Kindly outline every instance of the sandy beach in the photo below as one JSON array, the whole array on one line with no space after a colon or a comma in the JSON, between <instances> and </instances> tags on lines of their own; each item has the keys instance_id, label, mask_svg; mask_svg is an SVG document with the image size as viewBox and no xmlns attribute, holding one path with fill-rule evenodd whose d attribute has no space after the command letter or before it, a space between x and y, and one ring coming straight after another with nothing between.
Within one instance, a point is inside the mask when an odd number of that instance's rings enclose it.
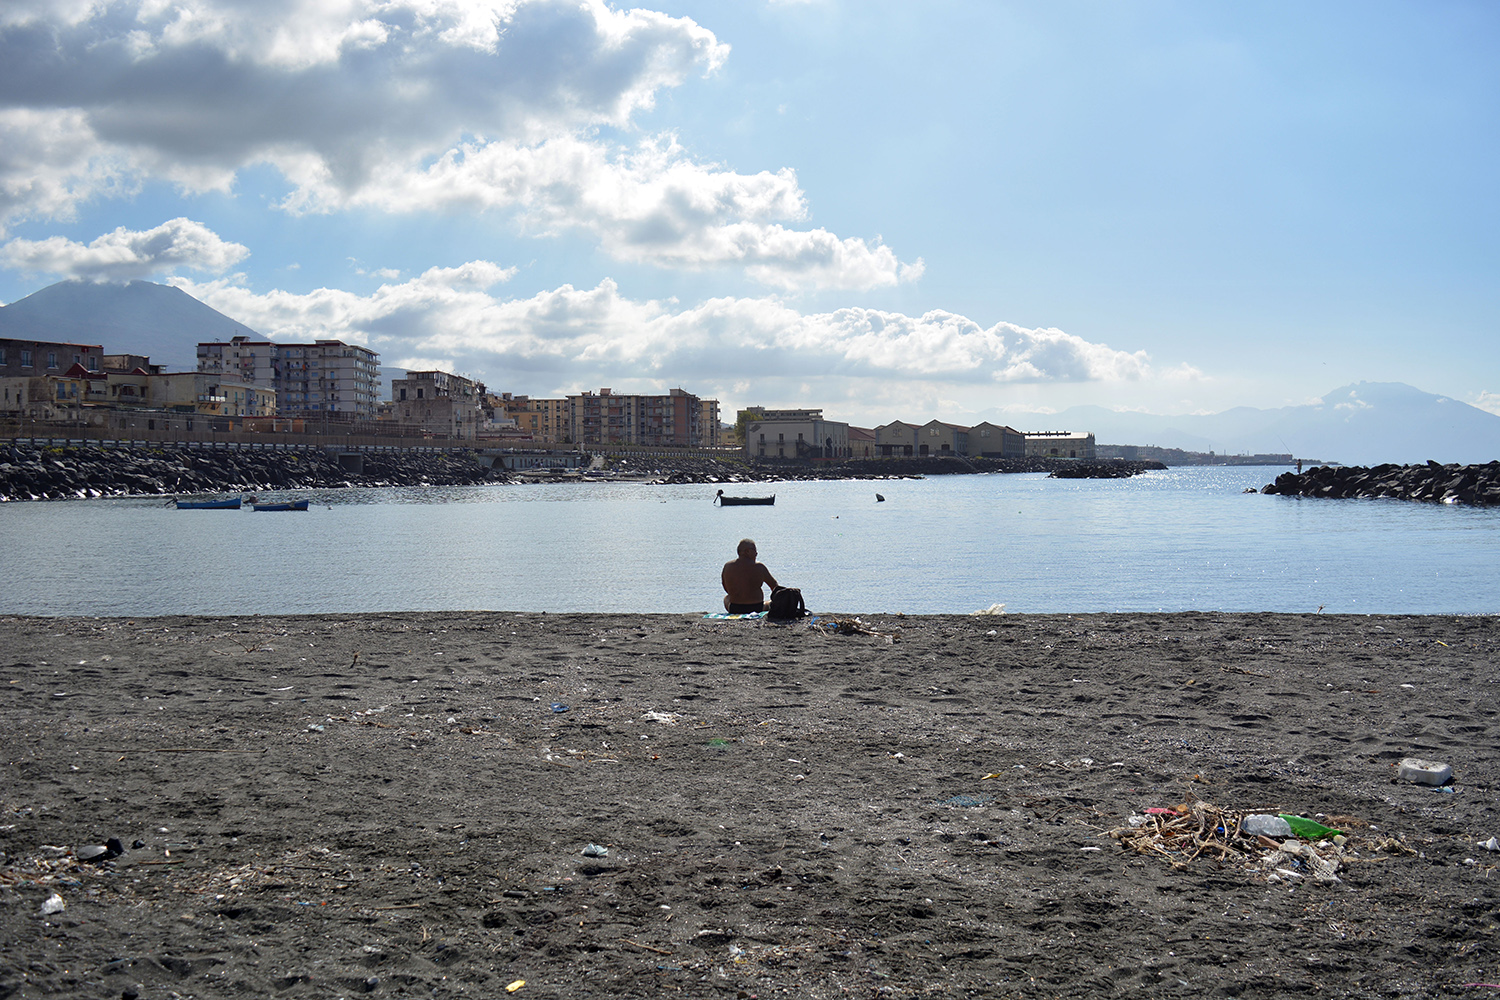
<instances>
[{"instance_id":1,"label":"sandy beach","mask_svg":"<svg viewBox=\"0 0 1500 1000\"><path fill-rule=\"evenodd\" d=\"M1434 997L1493 995L1500 979L1497 820L1496 624L1493 618L1218 614L920 617L831 615L792 626L668 616L430 613L323 617L96 619L2 618L4 769L0 822L0 997L430 997ZM1283 812L1316 819L1346 835L1300 855L1236 832L1241 814ZM1406 756L1451 764L1454 782L1442 789L1396 780ZM125 853L92 863L79 857L114 838Z\"/></svg>"}]
</instances>

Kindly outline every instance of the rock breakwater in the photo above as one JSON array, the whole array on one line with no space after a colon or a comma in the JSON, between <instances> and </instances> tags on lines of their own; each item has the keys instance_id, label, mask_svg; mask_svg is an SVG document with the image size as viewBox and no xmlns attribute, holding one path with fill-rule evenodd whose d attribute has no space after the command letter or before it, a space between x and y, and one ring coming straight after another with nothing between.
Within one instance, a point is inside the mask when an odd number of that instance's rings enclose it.
<instances>
[{"instance_id":1,"label":"rock breakwater","mask_svg":"<svg viewBox=\"0 0 1500 1000\"><path fill-rule=\"evenodd\" d=\"M335 488L357 486L470 485L506 479L500 469L492 473L466 455L419 451L370 453L362 455L362 469L356 472L342 466L337 456L319 449L288 450L180 448L157 446L113 447L68 446L58 447L7 445L0 448L0 500L15 500Z\"/></svg>"},{"instance_id":2,"label":"rock breakwater","mask_svg":"<svg viewBox=\"0 0 1500 1000\"><path fill-rule=\"evenodd\" d=\"M1320 466L1301 473L1284 473L1260 490L1265 494L1337 499L1364 498L1388 498L1412 501L1486 506L1500 505L1500 460L1481 465L1445 465L1434 462L1418 465L1383 464L1375 467L1342 467Z\"/></svg>"}]
</instances>

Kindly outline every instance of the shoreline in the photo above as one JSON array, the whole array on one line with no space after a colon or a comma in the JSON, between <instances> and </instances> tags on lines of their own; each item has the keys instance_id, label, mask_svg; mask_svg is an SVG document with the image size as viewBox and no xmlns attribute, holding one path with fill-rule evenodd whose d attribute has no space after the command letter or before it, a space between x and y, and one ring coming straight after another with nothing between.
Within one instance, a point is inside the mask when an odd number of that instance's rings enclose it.
<instances>
[{"instance_id":1,"label":"shoreline","mask_svg":"<svg viewBox=\"0 0 1500 1000\"><path fill-rule=\"evenodd\" d=\"M1500 913L1500 856L1482 845L1500 829L1491 791L1500 762L1496 628L1488 616L1223 613L863 616L856 632L657 615L407 612L395 614L105 618L0 617L7 664L0 722L6 730L4 819L0 821L0 993L161 997L388 995L491 998L519 979L529 997L954 996L1324 995L1439 998L1500 976L1491 941ZM1318 883L1296 858L1269 864L1261 845L1237 837L1194 857L1136 849L1132 822L1212 805L1222 815L1277 810L1317 818L1348 833L1334 882ZM1411 755L1452 765L1451 792L1395 780L1396 762ZM76 850L116 837L126 852L104 865L79 862ZM41 915L55 892L66 908Z\"/></svg>"}]
</instances>

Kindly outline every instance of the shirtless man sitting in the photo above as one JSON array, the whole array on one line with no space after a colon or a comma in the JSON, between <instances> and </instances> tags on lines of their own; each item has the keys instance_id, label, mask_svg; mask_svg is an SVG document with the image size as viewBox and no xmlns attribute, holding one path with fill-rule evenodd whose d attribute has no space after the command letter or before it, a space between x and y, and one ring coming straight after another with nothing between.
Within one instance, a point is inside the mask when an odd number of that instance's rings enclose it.
<instances>
[{"instance_id":1,"label":"shirtless man sitting","mask_svg":"<svg viewBox=\"0 0 1500 1000\"><path fill-rule=\"evenodd\" d=\"M761 589L763 584L771 587L773 592L778 585L768 569L756 560L757 550L753 540L743 539L738 543L737 550L738 558L725 564L720 578L726 594L723 605L729 614L747 614L766 610L767 606Z\"/></svg>"}]
</instances>

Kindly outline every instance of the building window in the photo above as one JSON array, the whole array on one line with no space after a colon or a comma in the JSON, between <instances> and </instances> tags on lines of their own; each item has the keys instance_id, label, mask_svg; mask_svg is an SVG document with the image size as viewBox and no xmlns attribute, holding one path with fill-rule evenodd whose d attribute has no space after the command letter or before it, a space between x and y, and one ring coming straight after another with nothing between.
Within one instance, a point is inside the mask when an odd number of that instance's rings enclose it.
<instances>
[{"instance_id":1,"label":"building window","mask_svg":"<svg viewBox=\"0 0 1500 1000\"><path fill-rule=\"evenodd\" d=\"M22 367L32 367L32 351L23 348L20 353L21 359L20 363Z\"/></svg>"},{"instance_id":2,"label":"building window","mask_svg":"<svg viewBox=\"0 0 1500 1000\"><path fill-rule=\"evenodd\" d=\"M55 352L48 352L47 357L47 367L50 369L55 369L58 367L57 362L57 356Z\"/></svg>"}]
</instances>

